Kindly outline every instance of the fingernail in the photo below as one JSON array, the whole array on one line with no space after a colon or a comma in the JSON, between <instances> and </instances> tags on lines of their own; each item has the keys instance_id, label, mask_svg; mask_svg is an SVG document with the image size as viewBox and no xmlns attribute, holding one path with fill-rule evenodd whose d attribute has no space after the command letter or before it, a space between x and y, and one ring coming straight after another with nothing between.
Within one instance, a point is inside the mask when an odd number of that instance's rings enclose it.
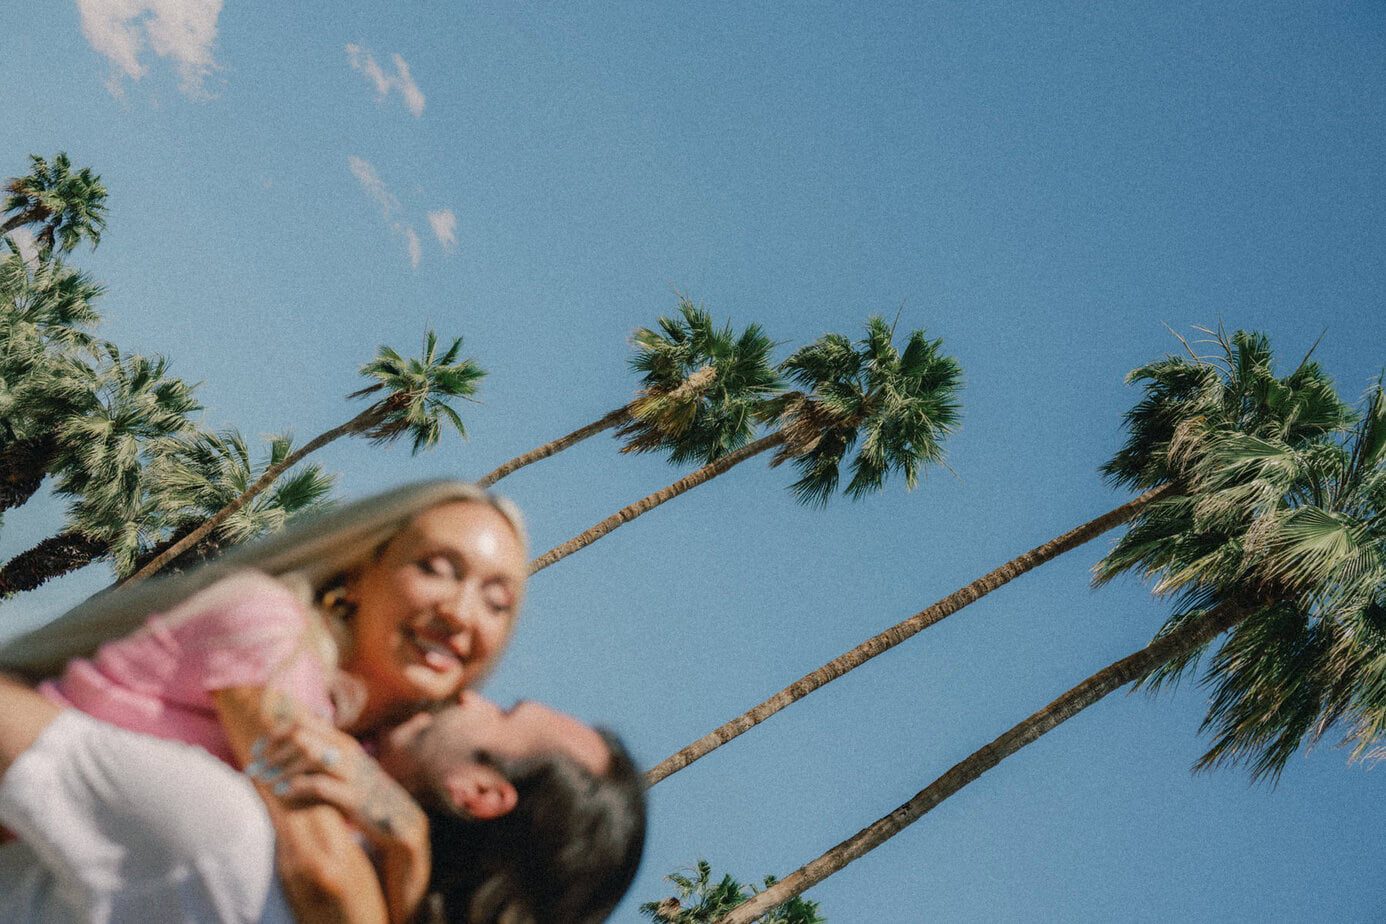
<instances>
[{"instance_id":1,"label":"fingernail","mask_svg":"<svg viewBox=\"0 0 1386 924\"><path fill-rule=\"evenodd\" d=\"M290 787L287 780L277 783L273 788L273 793L278 796L285 796L289 791Z\"/></svg>"},{"instance_id":2,"label":"fingernail","mask_svg":"<svg viewBox=\"0 0 1386 924\"><path fill-rule=\"evenodd\" d=\"M245 774L251 777L257 777L264 772L266 768L257 755L244 769Z\"/></svg>"},{"instance_id":3,"label":"fingernail","mask_svg":"<svg viewBox=\"0 0 1386 924\"><path fill-rule=\"evenodd\" d=\"M257 762L264 755L267 745L265 737L260 737L253 742L250 749L250 755Z\"/></svg>"}]
</instances>

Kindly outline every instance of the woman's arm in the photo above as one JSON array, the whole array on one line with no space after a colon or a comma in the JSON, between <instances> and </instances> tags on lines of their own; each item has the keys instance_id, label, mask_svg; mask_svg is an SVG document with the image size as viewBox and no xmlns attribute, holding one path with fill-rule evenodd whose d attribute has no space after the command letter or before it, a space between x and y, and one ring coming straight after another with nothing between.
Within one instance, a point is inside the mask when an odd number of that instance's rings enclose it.
<instances>
[{"instance_id":1,"label":"woman's arm","mask_svg":"<svg viewBox=\"0 0 1386 924\"><path fill-rule=\"evenodd\" d=\"M273 792L288 806L323 804L335 807L369 839L378 852L386 901L393 924L406 924L413 920L426 892L430 874L430 848L427 817L408 792L371 758L356 739L315 716L301 713L280 727L253 752L257 766L246 771L274 786Z\"/></svg>"},{"instance_id":2,"label":"woman's arm","mask_svg":"<svg viewBox=\"0 0 1386 924\"><path fill-rule=\"evenodd\" d=\"M380 924L389 920L383 894L372 864L339 811L328 805L286 807L261 783L256 784L278 836L277 856L281 881L299 924ZM253 742L271 733L277 724L284 724L293 713L288 698L256 687L234 687L213 692L213 701L235 757L243 767L248 761Z\"/></svg>"}]
</instances>

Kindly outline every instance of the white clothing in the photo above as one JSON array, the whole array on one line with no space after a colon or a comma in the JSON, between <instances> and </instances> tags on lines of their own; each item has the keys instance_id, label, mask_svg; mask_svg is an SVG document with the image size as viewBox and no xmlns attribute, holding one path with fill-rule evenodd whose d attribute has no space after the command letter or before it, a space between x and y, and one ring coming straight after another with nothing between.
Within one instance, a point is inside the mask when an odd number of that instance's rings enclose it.
<instances>
[{"instance_id":1,"label":"white clothing","mask_svg":"<svg viewBox=\"0 0 1386 924\"><path fill-rule=\"evenodd\" d=\"M145 924L152 922L234 922L238 924L294 924L275 872L274 832L266 810L248 780L199 748L116 728L71 709L63 710L0 779L0 821L21 839L0 848L0 920L9 924Z\"/></svg>"}]
</instances>

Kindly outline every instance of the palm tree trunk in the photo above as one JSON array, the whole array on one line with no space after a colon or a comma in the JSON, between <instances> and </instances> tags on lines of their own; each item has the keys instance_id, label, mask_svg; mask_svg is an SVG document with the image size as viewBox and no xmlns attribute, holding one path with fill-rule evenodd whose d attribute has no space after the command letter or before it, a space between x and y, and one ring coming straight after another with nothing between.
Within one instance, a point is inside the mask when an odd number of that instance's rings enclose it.
<instances>
[{"instance_id":1,"label":"palm tree trunk","mask_svg":"<svg viewBox=\"0 0 1386 924\"><path fill-rule=\"evenodd\" d=\"M733 719L663 760L646 773L647 785L652 786L757 725L772 715L936 623L1012 580L1130 520L1146 507L1170 493L1174 485L1168 484L1156 488L1015 558L963 587L909 618L876 635L803 677L745 713Z\"/></svg>"},{"instance_id":2,"label":"palm tree trunk","mask_svg":"<svg viewBox=\"0 0 1386 924\"><path fill-rule=\"evenodd\" d=\"M773 906L799 894L874 849L1008 757L1114 691L1141 678L1166 661L1194 650L1236 625L1250 613L1249 609L1224 603L1197 620L1157 638L1142 649L1104 668L957 764L900 807L733 910L716 924L749 924Z\"/></svg>"},{"instance_id":3,"label":"palm tree trunk","mask_svg":"<svg viewBox=\"0 0 1386 924\"><path fill-rule=\"evenodd\" d=\"M530 563L531 575L587 546L624 524L691 489L704 483L752 457L782 444L785 440L784 432L777 430L772 433L742 447L700 468L670 485L631 504L596 524L585 532L550 550Z\"/></svg>"},{"instance_id":4,"label":"palm tree trunk","mask_svg":"<svg viewBox=\"0 0 1386 924\"><path fill-rule=\"evenodd\" d=\"M36 493L45 478L56 447L56 440L49 434L40 437L18 440L0 450L0 512L22 505Z\"/></svg>"},{"instance_id":5,"label":"palm tree trunk","mask_svg":"<svg viewBox=\"0 0 1386 924\"><path fill-rule=\"evenodd\" d=\"M0 224L0 236L4 235L16 228L36 220L33 215L27 212L19 212L12 216L2 224Z\"/></svg>"},{"instance_id":6,"label":"palm tree trunk","mask_svg":"<svg viewBox=\"0 0 1386 924\"><path fill-rule=\"evenodd\" d=\"M209 535L214 529L265 490L281 475L310 454L343 436L362 431L377 423L387 411L381 404L375 404L349 421L318 436L287 456L279 463L271 466L242 494L185 536L174 543L122 582L122 586L133 586L147 579Z\"/></svg>"},{"instance_id":7,"label":"palm tree trunk","mask_svg":"<svg viewBox=\"0 0 1386 924\"><path fill-rule=\"evenodd\" d=\"M564 436L540 446L528 452L513 458L477 480L477 486L488 488L506 476L530 464L545 459L590 437L620 424L629 418L629 405L624 405L595 421Z\"/></svg>"},{"instance_id":8,"label":"palm tree trunk","mask_svg":"<svg viewBox=\"0 0 1386 924\"><path fill-rule=\"evenodd\" d=\"M207 536L197 546L182 553L174 560L165 565L165 569L177 571L203 562L219 553L221 546L215 537ZM196 526L191 525L180 529L173 535L136 558L133 570L137 571L144 567L194 530Z\"/></svg>"},{"instance_id":9,"label":"palm tree trunk","mask_svg":"<svg viewBox=\"0 0 1386 924\"><path fill-rule=\"evenodd\" d=\"M109 551L109 543L74 531L65 531L48 538L12 558L0 568L0 599L37 588L49 580L59 577L93 562Z\"/></svg>"}]
</instances>

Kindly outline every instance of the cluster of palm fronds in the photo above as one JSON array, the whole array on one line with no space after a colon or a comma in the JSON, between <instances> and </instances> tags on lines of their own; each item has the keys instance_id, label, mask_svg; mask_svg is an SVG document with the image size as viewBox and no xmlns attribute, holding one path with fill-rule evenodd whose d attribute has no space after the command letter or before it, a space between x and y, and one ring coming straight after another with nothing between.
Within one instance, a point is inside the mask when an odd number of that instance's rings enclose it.
<instances>
[{"instance_id":1,"label":"cluster of palm fronds","mask_svg":"<svg viewBox=\"0 0 1386 924\"><path fill-rule=\"evenodd\" d=\"M711 864L700 859L692 870L675 872L666 877L678 894L656 902L647 902L640 906L641 913L658 924L712 924L759 892L755 887L747 887L727 873L719 880L713 881ZM784 902L770 908L759 920L759 924L826 924L826 919L820 915L818 903L798 896L792 896ZM766 876L763 885L768 888L777 881L773 876Z\"/></svg>"}]
</instances>

